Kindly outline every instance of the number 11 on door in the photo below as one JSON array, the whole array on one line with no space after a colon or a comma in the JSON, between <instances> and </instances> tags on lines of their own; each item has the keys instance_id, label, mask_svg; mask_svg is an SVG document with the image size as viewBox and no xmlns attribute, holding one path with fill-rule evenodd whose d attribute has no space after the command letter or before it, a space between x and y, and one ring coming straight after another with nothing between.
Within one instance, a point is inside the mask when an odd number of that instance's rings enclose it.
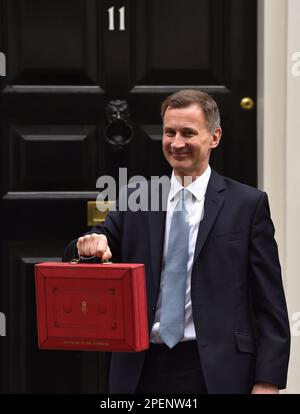
<instances>
[{"instance_id":1,"label":"number 11 on door","mask_svg":"<svg viewBox=\"0 0 300 414\"><path fill-rule=\"evenodd\" d=\"M108 13L109 21L108 30L113 31L115 30L115 7L113 6L108 9ZM119 9L119 30L121 31L125 31L125 8L124 6L120 8Z\"/></svg>"}]
</instances>

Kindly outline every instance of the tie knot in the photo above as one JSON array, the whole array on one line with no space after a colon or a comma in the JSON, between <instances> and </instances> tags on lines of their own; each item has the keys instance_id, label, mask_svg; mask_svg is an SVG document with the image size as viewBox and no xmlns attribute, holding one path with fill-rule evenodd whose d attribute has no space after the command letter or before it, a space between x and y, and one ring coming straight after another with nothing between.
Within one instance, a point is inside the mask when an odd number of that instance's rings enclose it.
<instances>
[{"instance_id":1,"label":"tie knot","mask_svg":"<svg viewBox=\"0 0 300 414\"><path fill-rule=\"evenodd\" d=\"M175 210L178 211L184 211L185 209L187 198L189 194L188 189L187 191L184 187L181 191L180 189L179 198L175 207Z\"/></svg>"},{"instance_id":2,"label":"tie knot","mask_svg":"<svg viewBox=\"0 0 300 414\"><path fill-rule=\"evenodd\" d=\"M181 197L183 202L186 202L188 195L189 192L188 191L186 188L183 188L181 191Z\"/></svg>"}]
</instances>

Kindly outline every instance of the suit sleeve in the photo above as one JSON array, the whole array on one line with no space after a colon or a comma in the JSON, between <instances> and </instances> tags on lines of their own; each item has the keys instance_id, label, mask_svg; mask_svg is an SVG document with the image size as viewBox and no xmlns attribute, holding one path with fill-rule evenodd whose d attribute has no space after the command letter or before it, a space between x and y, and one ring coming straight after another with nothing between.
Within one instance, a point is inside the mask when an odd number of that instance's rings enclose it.
<instances>
[{"instance_id":1,"label":"suit sleeve","mask_svg":"<svg viewBox=\"0 0 300 414\"><path fill-rule=\"evenodd\" d=\"M290 347L290 332L287 309L282 281L281 271L276 242L274 238L274 227L270 215L268 199L266 194L262 193L257 205L253 219L250 244L250 261L252 304L257 323L257 342L258 348L255 378L255 382L263 382L272 383L282 389L286 387L287 375Z\"/></svg>"}]
</instances>

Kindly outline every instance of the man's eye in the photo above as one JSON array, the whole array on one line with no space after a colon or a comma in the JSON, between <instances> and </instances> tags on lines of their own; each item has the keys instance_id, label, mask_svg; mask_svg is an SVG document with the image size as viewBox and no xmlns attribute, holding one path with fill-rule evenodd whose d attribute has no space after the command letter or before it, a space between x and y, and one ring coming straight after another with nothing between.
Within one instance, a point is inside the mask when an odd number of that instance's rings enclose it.
<instances>
[{"instance_id":1,"label":"man's eye","mask_svg":"<svg viewBox=\"0 0 300 414\"><path fill-rule=\"evenodd\" d=\"M192 131L185 131L184 134L185 137L191 137L195 135L196 134Z\"/></svg>"},{"instance_id":2,"label":"man's eye","mask_svg":"<svg viewBox=\"0 0 300 414\"><path fill-rule=\"evenodd\" d=\"M167 131L169 130L165 131L165 135L169 137L173 137L175 135L174 131Z\"/></svg>"}]
</instances>

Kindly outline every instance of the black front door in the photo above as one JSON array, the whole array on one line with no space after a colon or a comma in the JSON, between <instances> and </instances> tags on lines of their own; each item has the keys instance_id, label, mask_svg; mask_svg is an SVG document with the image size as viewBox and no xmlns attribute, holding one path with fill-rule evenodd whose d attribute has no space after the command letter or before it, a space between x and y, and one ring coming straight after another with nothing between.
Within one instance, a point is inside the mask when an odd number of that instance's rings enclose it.
<instances>
[{"instance_id":1,"label":"black front door","mask_svg":"<svg viewBox=\"0 0 300 414\"><path fill-rule=\"evenodd\" d=\"M0 337L0 377L1 393L71 393L106 392L108 359L104 354L60 351L40 351L37 347L36 316L33 265L41 261L58 261L67 242L87 231L87 202L96 198L96 181L99 176L111 175L117 179L119 168L127 168L129 178L133 175L151 176L169 174L170 170L161 153L161 132L160 103L165 96L181 88L199 88L212 94L220 105L223 128L222 144L213 156L211 164L219 172L249 184L256 185L256 111L243 109L240 103L244 97L256 98L256 1L234 0L0 0L0 50L6 57L6 73L0 77L0 121L1 177L0 192L1 248L0 312L6 316L6 337ZM117 126L113 123L115 112L126 118L126 122Z\"/></svg>"}]
</instances>

